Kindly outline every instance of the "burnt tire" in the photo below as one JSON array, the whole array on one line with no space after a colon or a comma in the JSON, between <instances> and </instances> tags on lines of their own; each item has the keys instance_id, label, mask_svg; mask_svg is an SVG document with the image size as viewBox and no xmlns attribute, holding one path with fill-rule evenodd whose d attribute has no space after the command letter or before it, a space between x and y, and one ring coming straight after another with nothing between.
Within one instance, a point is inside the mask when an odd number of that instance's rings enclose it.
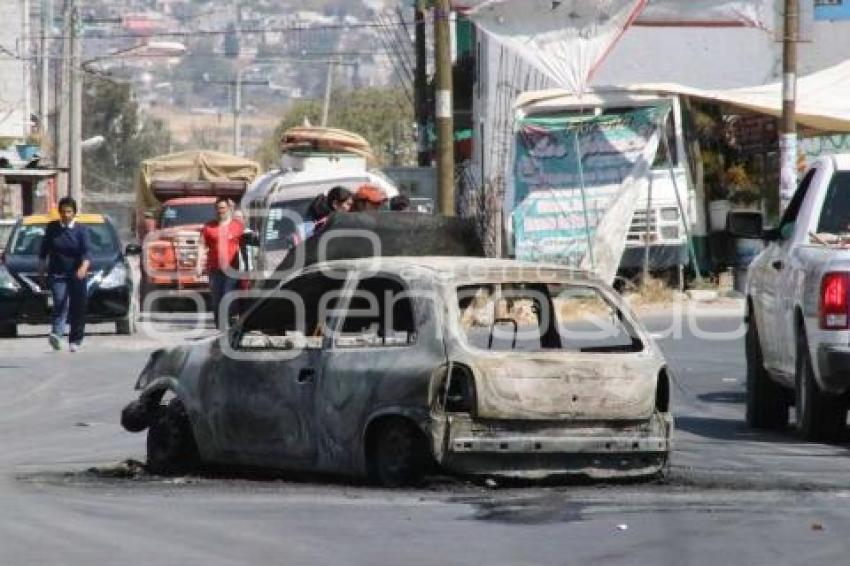
<instances>
[{"instance_id":1,"label":"burnt tire","mask_svg":"<svg viewBox=\"0 0 850 566\"><path fill-rule=\"evenodd\" d=\"M12 322L10 323L0 323L0 338L15 338L18 336L17 327L16 323Z\"/></svg>"},{"instance_id":2,"label":"burnt tire","mask_svg":"<svg viewBox=\"0 0 850 566\"><path fill-rule=\"evenodd\" d=\"M198 450L187 414L182 402L177 399L173 399L166 405L159 405L151 416L147 439L147 470L151 473L161 475L172 475L185 473L196 469L200 462Z\"/></svg>"},{"instance_id":3,"label":"burnt tire","mask_svg":"<svg viewBox=\"0 0 850 566\"><path fill-rule=\"evenodd\" d=\"M370 441L369 467L370 477L373 482L386 487L396 487L416 485L422 481L428 461L427 446L422 435L412 422L401 419L391 419L379 424Z\"/></svg>"},{"instance_id":4,"label":"burnt tire","mask_svg":"<svg viewBox=\"0 0 850 566\"><path fill-rule=\"evenodd\" d=\"M796 429L801 438L808 441L832 441L841 440L846 434L847 404L840 396L834 395L821 391L816 381L804 331L800 331L797 338L795 387L796 399Z\"/></svg>"},{"instance_id":5,"label":"burnt tire","mask_svg":"<svg viewBox=\"0 0 850 566\"><path fill-rule=\"evenodd\" d=\"M150 426L151 417L149 408L141 400L137 399L125 406L121 414L121 425L126 431L134 433L141 432Z\"/></svg>"},{"instance_id":6,"label":"burnt tire","mask_svg":"<svg viewBox=\"0 0 850 566\"><path fill-rule=\"evenodd\" d=\"M746 422L749 427L758 429L775 430L784 428L788 425L789 411L789 405L786 394L782 387L772 380L764 367L762 351L760 345L757 326L751 310L745 338L746 368Z\"/></svg>"}]
</instances>

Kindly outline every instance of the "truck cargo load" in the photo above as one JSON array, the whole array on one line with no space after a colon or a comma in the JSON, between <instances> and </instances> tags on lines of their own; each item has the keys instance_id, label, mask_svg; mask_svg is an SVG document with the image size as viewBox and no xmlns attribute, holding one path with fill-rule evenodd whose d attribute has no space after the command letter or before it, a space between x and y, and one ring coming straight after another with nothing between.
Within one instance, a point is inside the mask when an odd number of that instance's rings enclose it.
<instances>
[{"instance_id":1,"label":"truck cargo load","mask_svg":"<svg viewBox=\"0 0 850 566\"><path fill-rule=\"evenodd\" d=\"M220 152L205 150L192 150L155 157L142 162L136 187L137 203L137 210L139 214L152 210L158 210L163 201L174 196L164 197L170 186L172 190L176 187L167 183L204 181L211 183L210 189L218 188L225 189L227 185L217 185L217 183L242 182L244 186L239 194L244 193L245 187L261 173L260 165L254 161L241 157ZM185 194L179 196L218 196L214 191L198 193L204 188L199 184L192 195Z\"/></svg>"}]
</instances>

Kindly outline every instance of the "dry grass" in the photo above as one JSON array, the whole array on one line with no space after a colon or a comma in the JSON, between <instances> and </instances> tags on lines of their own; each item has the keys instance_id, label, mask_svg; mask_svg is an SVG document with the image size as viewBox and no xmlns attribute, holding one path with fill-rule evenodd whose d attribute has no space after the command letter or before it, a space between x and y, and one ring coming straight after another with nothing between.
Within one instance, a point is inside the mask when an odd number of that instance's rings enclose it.
<instances>
[{"instance_id":1,"label":"dry grass","mask_svg":"<svg viewBox=\"0 0 850 566\"><path fill-rule=\"evenodd\" d=\"M652 277L642 281L638 287L632 292L626 295L626 300L633 306L641 305L658 304L667 304L672 303L675 299L675 292L663 280Z\"/></svg>"}]
</instances>

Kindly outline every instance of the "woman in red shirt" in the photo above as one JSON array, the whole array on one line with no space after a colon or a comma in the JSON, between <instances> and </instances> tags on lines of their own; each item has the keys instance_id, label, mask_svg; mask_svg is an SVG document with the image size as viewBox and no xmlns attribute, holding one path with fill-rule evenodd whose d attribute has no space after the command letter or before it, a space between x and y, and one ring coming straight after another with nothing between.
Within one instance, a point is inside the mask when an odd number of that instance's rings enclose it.
<instances>
[{"instance_id":1,"label":"woman in red shirt","mask_svg":"<svg viewBox=\"0 0 850 566\"><path fill-rule=\"evenodd\" d=\"M217 328L224 328L224 320L229 321L231 309L221 318L220 313L221 303L226 294L236 289L238 284L238 260L241 238L245 228L241 222L232 218L232 210L229 200L225 197L219 197L215 202L217 218L205 224L202 230L202 236L207 247L207 256L210 290L215 323Z\"/></svg>"}]
</instances>

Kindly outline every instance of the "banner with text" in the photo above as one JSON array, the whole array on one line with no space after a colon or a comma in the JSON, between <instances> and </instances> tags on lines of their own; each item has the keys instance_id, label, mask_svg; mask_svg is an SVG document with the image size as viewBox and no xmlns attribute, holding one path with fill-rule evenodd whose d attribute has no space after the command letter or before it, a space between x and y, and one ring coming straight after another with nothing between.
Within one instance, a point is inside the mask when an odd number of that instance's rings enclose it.
<instances>
[{"instance_id":1,"label":"banner with text","mask_svg":"<svg viewBox=\"0 0 850 566\"><path fill-rule=\"evenodd\" d=\"M660 131L670 110L670 105L659 105L596 116L531 117L520 120L515 138L513 168L506 197L506 209L511 210L516 257L523 260L553 262L594 271L601 279L612 282L619 264L632 216L643 184L648 183L648 173L657 151Z\"/></svg>"}]
</instances>

